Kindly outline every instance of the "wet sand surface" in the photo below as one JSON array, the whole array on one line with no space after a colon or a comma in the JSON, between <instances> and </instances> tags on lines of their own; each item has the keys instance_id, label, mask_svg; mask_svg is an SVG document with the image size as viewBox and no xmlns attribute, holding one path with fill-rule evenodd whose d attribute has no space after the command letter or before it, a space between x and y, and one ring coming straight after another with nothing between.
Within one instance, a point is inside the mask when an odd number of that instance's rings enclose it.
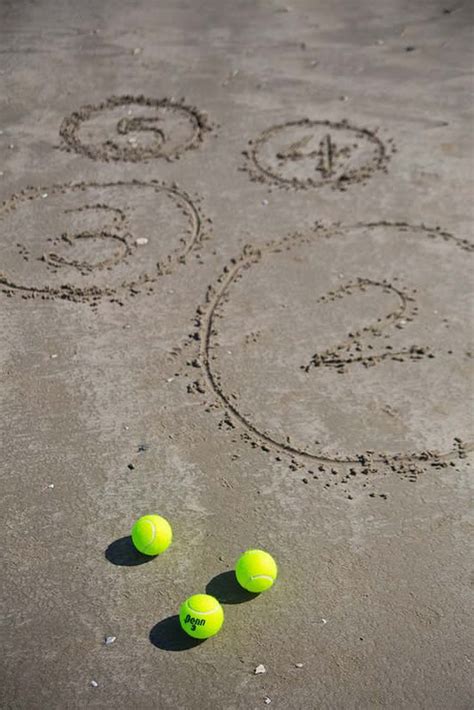
<instances>
[{"instance_id":1,"label":"wet sand surface","mask_svg":"<svg viewBox=\"0 0 474 710\"><path fill-rule=\"evenodd\" d=\"M470 96L472 8L468 2L239 1L130 0L73 3L44 0L0 3L0 401L2 552L0 703L1 708L217 708L466 709L472 706L472 607L469 576L472 524L472 104ZM226 623L218 636L198 645L181 634L175 615L186 596L206 590L223 602ZM239 553L250 546L267 549L279 562L280 576L273 590L252 599L236 586L232 571ZM161 558L149 559L134 553L128 535L135 518L156 511L171 520L175 542Z\"/></svg>"}]
</instances>

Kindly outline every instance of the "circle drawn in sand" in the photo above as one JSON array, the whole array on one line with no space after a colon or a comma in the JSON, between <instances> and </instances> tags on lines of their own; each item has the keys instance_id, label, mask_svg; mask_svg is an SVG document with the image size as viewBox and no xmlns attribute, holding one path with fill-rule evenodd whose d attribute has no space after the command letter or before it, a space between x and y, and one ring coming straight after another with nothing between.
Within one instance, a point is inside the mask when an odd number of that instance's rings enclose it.
<instances>
[{"instance_id":1,"label":"circle drawn in sand","mask_svg":"<svg viewBox=\"0 0 474 710\"><path fill-rule=\"evenodd\" d=\"M278 185L302 189L329 185L344 190L349 185L356 182L365 182L375 171L385 170L389 159L388 150L376 133L366 128L361 128L350 125L347 121L335 122L320 120L301 119L268 128L255 140L250 142L250 147L245 153L248 160L247 169L253 179Z\"/></svg>"},{"instance_id":2,"label":"circle drawn in sand","mask_svg":"<svg viewBox=\"0 0 474 710\"><path fill-rule=\"evenodd\" d=\"M187 150L199 147L205 133L212 130L205 115L196 108L170 98L156 99L139 96L114 96L96 105L87 105L63 119L59 134L68 148L96 160L137 162L155 158L176 159Z\"/></svg>"},{"instance_id":3,"label":"circle drawn in sand","mask_svg":"<svg viewBox=\"0 0 474 710\"><path fill-rule=\"evenodd\" d=\"M357 462L369 452L373 461L422 460L430 456L452 455L454 438L468 439L469 403L465 394L473 361L466 322L469 312L464 285L470 274L471 243L434 228L382 222L349 226L319 227L309 235L297 235L259 247L246 247L242 255L227 266L217 283L209 288L207 306L200 310L200 361L208 385L234 421L245 429L247 436L283 452L309 460L336 462Z\"/></svg>"},{"instance_id":4,"label":"circle drawn in sand","mask_svg":"<svg viewBox=\"0 0 474 710\"><path fill-rule=\"evenodd\" d=\"M43 188L28 188L18 195L14 195L0 207L0 289L9 294L19 290L27 294L81 301L97 300L104 295L111 296L125 290L135 294L140 286L153 283L162 274L171 272L202 239L202 220L195 202L187 194L176 187L153 181L148 182L132 181L128 182L66 184Z\"/></svg>"}]
</instances>

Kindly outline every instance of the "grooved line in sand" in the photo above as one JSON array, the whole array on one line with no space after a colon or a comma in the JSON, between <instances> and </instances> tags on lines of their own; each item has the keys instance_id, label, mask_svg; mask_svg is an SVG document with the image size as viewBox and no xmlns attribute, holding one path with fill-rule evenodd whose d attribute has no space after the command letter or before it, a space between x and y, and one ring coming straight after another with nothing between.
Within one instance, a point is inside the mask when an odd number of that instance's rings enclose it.
<instances>
[{"instance_id":1,"label":"grooved line in sand","mask_svg":"<svg viewBox=\"0 0 474 710\"><path fill-rule=\"evenodd\" d=\"M210 354L214 315L228 289L243 269L247 269L260 261L263 253L277 253L292 243L304 243L308 241L303 234L298 233L282 241L268 243L261 248L246 246L240 258L231 262L232 266L226 267L216 287L210 287L208 294L207 307L200 321L201 336L200 341L200 359L207 383L216 396L233 417L258 440L287 454L309 460L330 463L358 463L365 453L338 457L311 453L275 439L259 429L245 416L239 411L218 381L212 369ZM414 231L434 239L438 238L452 243L458 248L469 253L474 252L474 245L466 239L458 238L438 228L431 229L423 225L413 226L403 222L392 222L382 221L364 224L360 223L347 226L337 225L331 228L316 229L313 238L330 237L341 227L346 230L363 227L370 229L378 227L397 228L403 231ZM457 446L443 453L421 452L386 454L372 457L372 462L377 463L422 461L431 455L439 460L449 458L457 453Z\"/></svg>"}]
</instances>

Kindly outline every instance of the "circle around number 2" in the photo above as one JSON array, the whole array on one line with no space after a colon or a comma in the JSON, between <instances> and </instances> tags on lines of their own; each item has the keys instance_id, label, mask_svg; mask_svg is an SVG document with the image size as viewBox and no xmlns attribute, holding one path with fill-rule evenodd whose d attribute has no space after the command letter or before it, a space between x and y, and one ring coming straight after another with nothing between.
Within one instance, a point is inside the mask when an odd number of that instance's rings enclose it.
<instances>
[{"instance_id":1,"label":"circle around number 2","mask_svg":"<svg viewBox=\"0 0 474 710\"><path fill-rule=\"evenodd\" d=\"M307 460L341 463L357 463L365 452L344 456L329 456L322 451L313 453L296 447L288 443L289 437L284 441L268 434L252 421L252 417L240 409L237 399L227 393L221 377L215 370L213 362L214 358L211 354L216 327L215 318L217 310L228 300L230 286L248 269L261 260L263 253L273 253L284 252L292 247L292 237L262 248L247 246L240 259L235 260L225 271L212 292L212 296L201 320L200 353L201 362L208 385L233 418L249 432L256 439L295 457L301 457ZM377 227L401 231L414 230L418 235L423 235L448 242L469 253L474 252L474 246L467 240L461 239L439 229L430 229L423 226L414 227L400 223L381 222L355 226L371 229ZM372 461L377 462L423 460L425 451L416 451L390 454L374 455ZM311 238L322 236L331 237L331 228L326 229L316 229ZM306 243L307 239L304 235L296 235L294 241L298 243ZM439 456L446 457L456 452L454 446L451 450L442 452ZM332 232L351 228L337 227Z\"/></svg>"}]
</instances>

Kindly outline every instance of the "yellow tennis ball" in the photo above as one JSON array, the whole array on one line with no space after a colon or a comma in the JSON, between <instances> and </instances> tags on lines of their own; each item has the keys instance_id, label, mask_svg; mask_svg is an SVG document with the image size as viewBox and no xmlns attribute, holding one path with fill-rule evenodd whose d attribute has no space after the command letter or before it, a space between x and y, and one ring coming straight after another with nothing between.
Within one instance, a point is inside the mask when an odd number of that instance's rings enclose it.
<instances>
[{"instance_id":1,"label":"yellow tennis ball","mask_svg":"<svg viewBox=\"0 0 474 710\"><path fill-rule=\"evenodd\" d=\"M144 554L152 556L160 554L168 548L172 541L172 530L170 525L166 519L158 515L153 514L143 516L136 521L131 532L132 541L137 550Z\"/></svg>"},{"instance_id":2,"label":"yellow tennis ball","mask_svg":"<svg viewBox=\"0 0 474 710\"><path fill-rule=\"evenodd\" d=\"M261 550L247 550L237 561L235 573L238 581L241 586L248 591L256 593L262 592L270 588L273 584L277 577L278 572L276 563L270 554Z\"/></svg>"},{"instance_id":3,"label":"yellow tennis ball","mask_svg":"<svg viewBox=\"0 0 474 710\"><path fill-rule=\"evenodd\" d=\"M224 612L218 600L211 596L206 594L196 594L187 599L180 607L179 618L182 629L189 635L198 639L206 639L218 633L224 621Z\"/></svg>"}]
</instances>

